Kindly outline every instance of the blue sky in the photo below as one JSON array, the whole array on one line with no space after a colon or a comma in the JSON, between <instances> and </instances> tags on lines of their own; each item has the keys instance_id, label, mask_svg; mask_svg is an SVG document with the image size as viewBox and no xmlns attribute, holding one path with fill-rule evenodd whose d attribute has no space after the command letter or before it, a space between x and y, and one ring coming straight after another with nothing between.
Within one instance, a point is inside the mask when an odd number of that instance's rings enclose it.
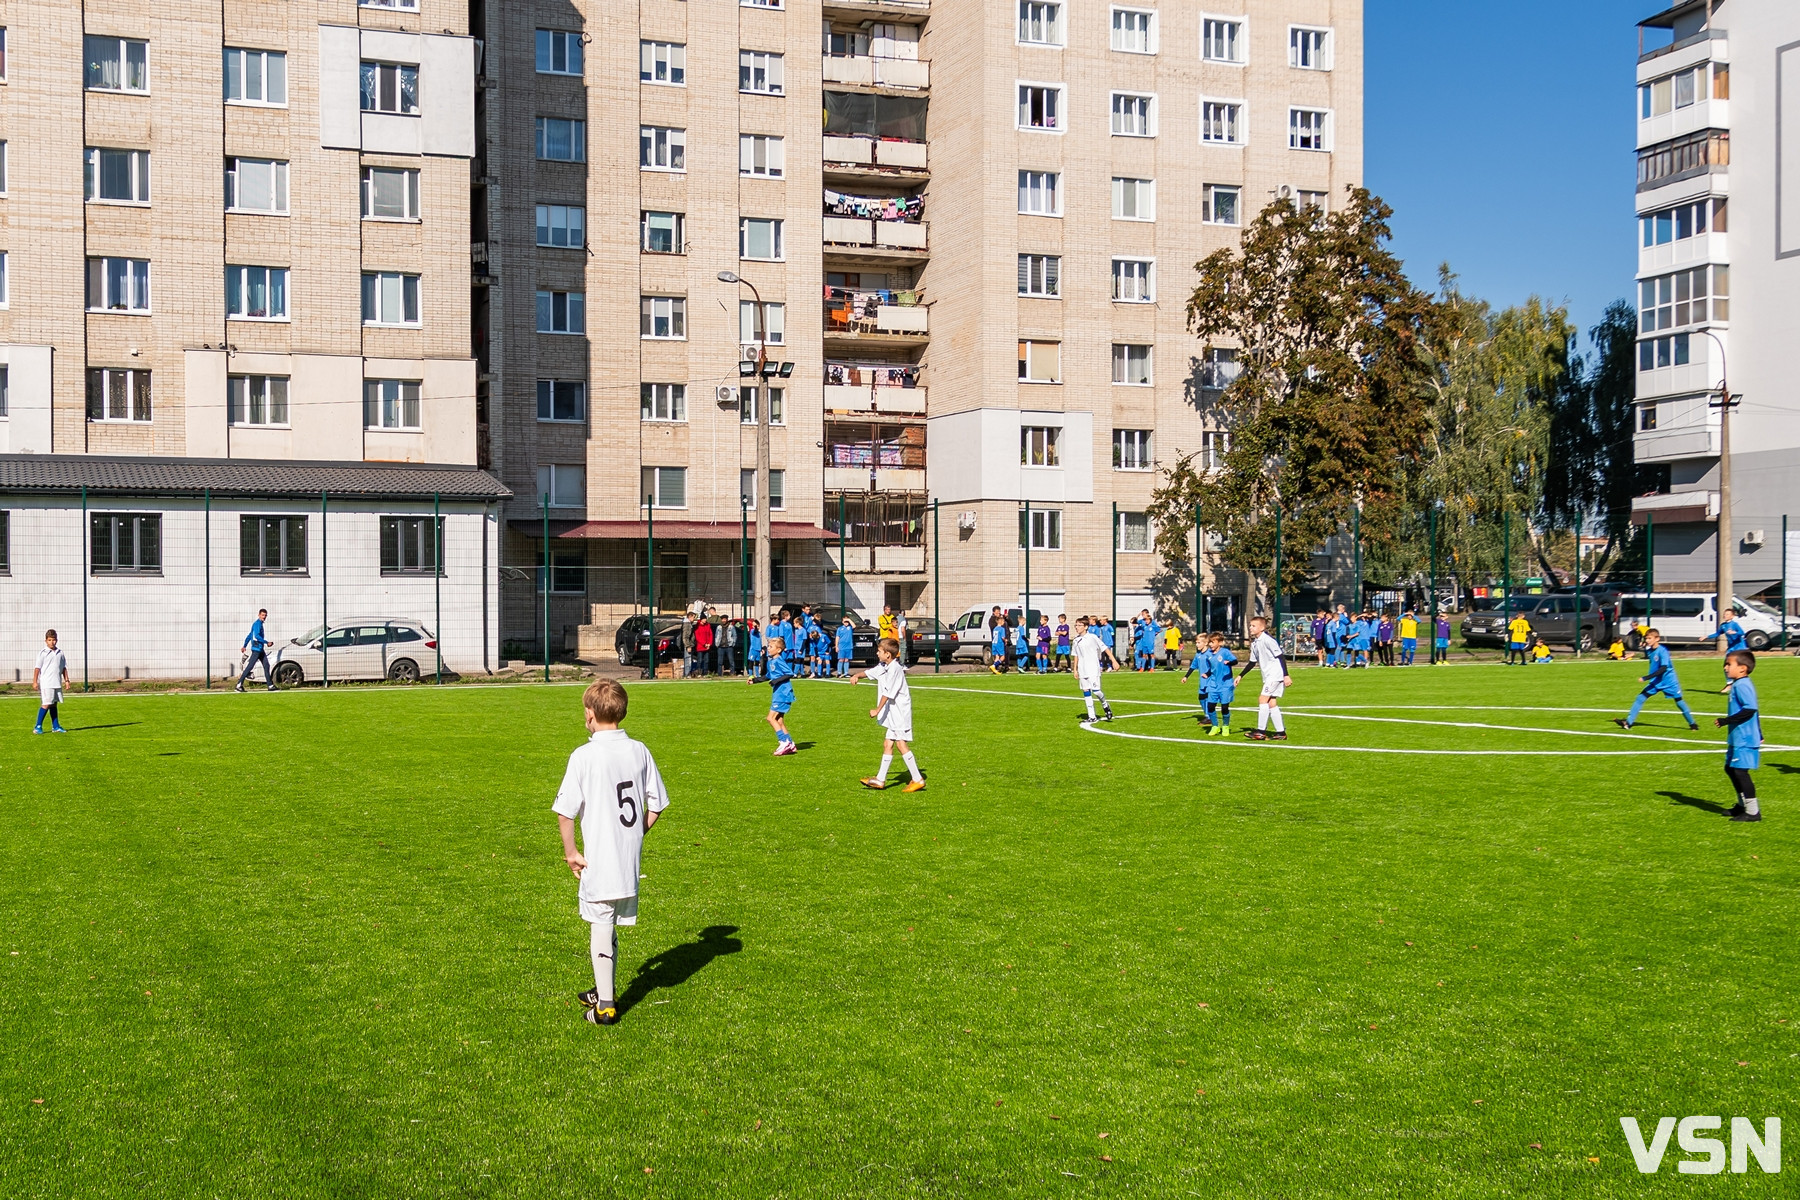
<instances>
[{"instance_id":1,"label":"blue sky","mask_svg":"<svg viewBox=\"0 0 1800 1200\"><path fill-rule=\"evenodd\" d=\"M1667 6L1646 0L1517 0L1501 5L1474 0L1366 0L1366 184L1394 208L1394 246L1419 287L1434 287L1439 262L1449 261L1465 291L1503 307L1536 295L1567 306L1583 337L1611 300L1630 298L1635 268L1633 197L1635 184L1633 112L1637 22Z\"/></svg>"}]
</instances>

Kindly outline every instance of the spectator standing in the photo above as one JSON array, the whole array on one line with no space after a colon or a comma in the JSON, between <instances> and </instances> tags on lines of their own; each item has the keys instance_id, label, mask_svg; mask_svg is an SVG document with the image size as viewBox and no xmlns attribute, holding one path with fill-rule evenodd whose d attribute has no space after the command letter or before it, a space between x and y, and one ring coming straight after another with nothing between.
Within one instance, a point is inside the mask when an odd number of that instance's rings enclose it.
<instances>
[{"instance_id":1,"label":"spectator standing","mask_svg":"<svg viewBox=\"0 0 1800 1200\"><path fill-rule=\"evenodd\" d=\"M701 676L708 674L712 658L714 634L713 627L708 619L703 616L694 624L694 643L696 671Z\"/></svg>"},{"instance_id":2,"label":"spectator standing","mask_svg":"<svg viewBox=\"0 0 1800 1200\"><path fill-rule=\"evenodd\" d=\"M695 674L697 659L695 622L692 610L684 611L682 626L682 646L684 661L683 677L691 677Z\"/></svg>"},{"instance_id":3,"label":"spectator standing","mask_svg":"<svg viewBox=\"0 0 1800 1200\"><path fill-rule=\"evenodd\" d=\"M895 638L897 630L897 620L890 605L884 605L882 613L878 619L878 633L880 638Z\"/></svg>"},{"instance_id":4,"label":"spectator standing","mask_svg":"<svg viewBox=\"0 0 1800 1200\"><path fill-rule=\"evenodd\" d=\"M897 661L903 668L908 665L910 656L910 638L907 617L904 611L896 615L895 621L896 625L895 638L899 646Z\"/></svg>"},{"instance_id":5,"label":"spectator standing","mask_svg":"<svg viewBox=\"0 0 1800 1200\"><path fill-rule=\"evenodd\" d=\"M271 669L266 652L269 644L265 629L267 609L260 609L247 634L241 648L246 654L245 663L234 690L241 693L245 691L244 685L258 662L262 664L266 689L270 691L277 690L272 681Z\"/></svg>"},{"instance_id":6,"label":"spectator standing","mask_svg":"<svg viewBox=\"0 0 1800 1200\"><path fill-rule=\"evenodd\" d=\"M1000 606L994 605L983 626L983 631L986 636L983 649L983 655L985 663L992 671L996 665L993 660L993 649L994 631L996 626L1004 624ZM1004 662L998 665L1004 667Z\"/></svg>"}]
</instances>

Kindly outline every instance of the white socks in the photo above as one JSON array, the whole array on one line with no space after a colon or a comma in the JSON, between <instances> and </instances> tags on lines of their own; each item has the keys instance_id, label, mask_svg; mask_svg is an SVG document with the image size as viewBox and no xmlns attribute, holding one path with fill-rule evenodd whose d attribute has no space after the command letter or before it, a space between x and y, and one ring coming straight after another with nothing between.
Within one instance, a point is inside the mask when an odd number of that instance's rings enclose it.
<instances>
[{"instance_id":1,"label":"white socks","mask_svg":"<svg viewBox=\"0 0 1800 1200\"><path fill-rule=\"evenodd\" d=\"M1093 693L1089 692L1084 692L1084 700L1087 716L1090 721L1094 719L1096 715Z\"/></svg>"},{"instance_id":2,"label":"white socks","mask_svg":"<svg viewBox=\"0 0 1800 1200\"><path fill-rule=\"evenodd\" d=\"M1258 712L1258 723L1257 727L1259 731L1266 731L1268 727L1270 715L1270 707L1266 704L1260 704Z\"/></svg>"},{"instance_id":3,"label":"white socks","mask_svg":"<svg viewBox=\"0 0 1800 1200\"><path fill-rule=\"evenodd\" d=\"M1273 726L1274 731L1279 733L1284 731L1284 720L1279 708L1275 706L1270 706L1265 710L1269 715L1269 719Z\"/></svg>"},{"instance_id":4,"label":"white socks","mask_svg":"<svg viewBox=\"0 0 1800 1200\"><path fill-rule=\"evenodd\" d=\"M591 956L594 970L596 991L601 1007L606 1007L614 998L614 981L617 945L615 926L610 913L605 921L591 922Z\"/></svg>"},{"instance_id":5,"label":"white socks","mask_svg":"<svg viewBox=\"0 0 1800 1200\"><path fill-rule=\"evenodd\" d=\"M891 768L892 758L891 753L884 753L880 761L880 767L875 777L884 783L887 779ZM910 760L911 757L910 752L906 757Z\"/></svg>"},{"instance_id":6,"label":"white socks","mask_svg":"<svg viewBox=\"0 0 1800 1200\"><path fill-rule=\"evenodd\" d=\"M917 782L922 780L922 776L917 764L915 756L910 750L903 755L903 761L906 766L913 781ZM889 760L884 756L884 778L885 776L885 765Z\"/></svg>"}]
</instances>

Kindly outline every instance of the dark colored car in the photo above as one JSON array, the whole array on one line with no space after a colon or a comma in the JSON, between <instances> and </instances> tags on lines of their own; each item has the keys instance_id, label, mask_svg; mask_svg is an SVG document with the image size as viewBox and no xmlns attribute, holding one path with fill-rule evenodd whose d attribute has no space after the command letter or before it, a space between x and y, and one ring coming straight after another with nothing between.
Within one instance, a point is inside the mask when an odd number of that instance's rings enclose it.
<instances>
[{"instance_id":1,"label":"dark colored car","mask_svg":"<svg viewBox=\"0 0 1800 1200\"><path fill-rule=\"evenodd\" d=\"M1483 599L1472 601L1461 625L1461 633L1466 645L1504 647L1507 637L1507 618L1501 601ZM1539 601L1539 596L1514 597L1514 614L1526 606L1535 606Z\"/></svg>"},{"instance_id":2,"label":"dark colored car","mask_svg":"<svg viewBox=\"0 0 1800 1200\"><path fill-rule=\"evenodd\" d=\"M1583 594L1580 598L1580 619L1577 623L1577 596L1572 592L1551 594L1540 598L1536 607L1525 613L1533 632L1544 642L1580 647L1584 651L1593 649L1597 644L1610 641L1614 632L1617 608L1617 596L1610 598L1605 594Z\"/></svg>"},{"instance_id":3,"label":"dark colored car","mask_svg":"<svg viewBox=\"0 0 1800 1200\"><path fill-rule=\"evenodd\" d=\"M615 644L619 662L623 666L640 665L648 661L651 653L651 622L648 616L640 614L628 618L620 625L615 637ZM655 660L658 664L683 658L685 653L681 621L677 619L658 618L655 627Z\"/></svg>"},{"instance_id":4,"label":"dark colored car","mask_svg":"<svg viewBox=\"0 0 1800 1200\"><path fill-rule=\"evenodd\" d=\"M929 664L935 661L934 654L940 655L943 663L950 663L959 645L959 636L956 630L930 617L916 617L909 615L907 619L908 644L905 653L908 664Z\"/></svg>"},{"instance_id":5,"label":"dark colored car","mask_svg":"<svg viewBox=\"0 0 1800 1200\"><path fill-rule=\"evenodd\" d=\"M875 648L879 637L877 627L863 620L853 609L848 612L853 626L853 650L851 660L852 664L873 664L876 660ZM813 605L813 614L830 641L834 655L837 635L845 610L836 604Z\"/></svg>"}]
</instances>

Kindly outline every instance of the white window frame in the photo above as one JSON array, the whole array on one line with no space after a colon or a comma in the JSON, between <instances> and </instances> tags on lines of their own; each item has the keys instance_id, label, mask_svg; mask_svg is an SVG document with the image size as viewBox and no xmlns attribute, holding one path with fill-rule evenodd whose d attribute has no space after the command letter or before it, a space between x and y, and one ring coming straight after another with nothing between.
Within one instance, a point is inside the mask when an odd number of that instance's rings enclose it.
<instances>
[{"instance_id":1,"label":"white window frame","mask_svg":"<svg viewBox=\"0 0 1800 1200\"><path fill-rule=\"evenodd\" d=\"M1149 472L1154 470L1154 430L1150 428L1114 428L1113 433L1113 470L1123 472Z\"/></svg>"},{"instance_id":2,"label":"white window frame","mask_svg":"<svg viewBox=\"0 0 1800 1200\"><path fill-rule=\"evenodd\" d=\"M0 309L10 308L9 269L9 253L0 249ZM5 393L8 385L5 373L6 368L5 364L0 364L0 419L6 416L6 398Z\"/></svg>"},{"instance_id":3,"label":"white window frame","mask_svg":"<svg viewBox=\"0 0 1800 1200\"><path fill-rule=\"evenodd\" d=\"M1199 24L1200 45L1199 50L1201 61L1209 64L1242 67L1247 66L1248 50L1247 18L1243 15L1201 13ZM1236 58L1223 58L1208 54L1207 31L1211 22L1236 27L1236 34L1230 39L1237 54Z\"/></svg>"},{"instance_id":4,"label":"white window frame","mask_svg":"<svg viewBox=\"0 0 1800 1200\"><path fill-rule=\"evenodd\" d=\"M1018 210L1021 215L1028 215L1061 218L1063 214L1061 172L1020 169L1018 173L1019 178L1020 206ZM1047 194L1053 202L1053 209L1033 209L1025 206L1025 201L1028 197Z\"/></svg>"},{"instance_id":5,"label":"white window frame","mask_svg":"<svg viewBox=\"0 0 1800 1200\"><path fill-rule=\"evenodd\" d=\"M1151 553L1154 547L1153 527L1147 512L1141 511L1135 512L1120 510L1115 528L1115 550L1120 554ZM1136 518L1136 524L1142 525L1143 545L1138 547L1127 546L1124 534L1131 518Z\"/></svg>"},{"instance_id":6,"label":"white window frame","mask_svg":"<svg viewBox=\"0 0 1800 1200\"><path fill-rule=\"evenodd\" d=\"M640 340L687 340L686 296L640 295ZM653 332L659 322L665 323L670 332L661 334ZM644 325L648 321L651 332L645 332Z\"/></svg>"},{"instance_id":7,"label":"white window frame","mask_svg":"<svg viewBox=\"0 0 1800 1200\"><path fill-rule=\"evenodd\" d=\"M739 57L739 92L743 94L785 96L785 78L784 53L740 48ZM763 86L757 87L759 72Z\"/></svg>"},{"instance_id":8,"label":"white window frame","mask_svg":"<svg viewBox=\"0 0 1800 1200\"><path fill-rule=\"evenodd\" d=\"M586 146L586 120L580 119L539 115L535 118L534 131L534 154L537 161L583 163L587 161ZM550 148L549 129L552 122L569 126L570 157L564 158L549 157L548 152Z\"/></svg>"},{"instance_id":9,"label":"white window frame","mask_svg":"<svg viewBox=\"0 0 1800 1200\"><path fill-rule=\"evenodd\" d=\"M683 509L688 508L687 468L678 466L661 466L643 465L640 469L640 495L638 506L643 508L645 499L650 500L650 507L658 509ZM669 503L666 498L665 473L668 479L679 482L680 503ZM649 485L647 491L644 485L647 478Z\"/></svg>"},{"instance_id":10,"label":"white window frame","mask_svg":"<svg viewBox=\"0 0 1800 1200\"><path fill-rule=\"evenodd\" d=\"M785 511L785 469L773 468L769 471L770 480L769 491L769 506L772 511ZM756 468L740 468L740 495L748 500L749 508L753 511L757 505L757 495L755 486Z\"/></svg>"},{"instance_id":11,"label":"white window frame","mask_svg":"<svg viewBox=\"0 0 1800 1200\"><path fill-rule=\"evenodd\" d=\"M227 159L226 178L226 212L286 216L290 214L288 181L289 177L289 163L283 160L263 159L234 156ZM270 190L273 207L264 208L247 207L241 203L243 195L242 178L244 164L267 165L270 169Z\"/></svg>"},{"instance_id":12,"label":"white window frame","mask_svg":"<svg viewBox=\"0 0 1800 1200\"><path fill-rule=\"evenodd\" d=\"M740 217L739 256L741 260L778 262L785 261L783 231L784 221L779 218ZM756 226L767 226L767 236L770 243L771 255L752 254L752 229Z\"/></svg>"},{"instance_id":13,"label":"white window frame","mask_svg":"<svg viewBox=\"0 0 1800 1200\"><path fill-rule=\"evenodd\" d=\"M1062 513L1061 509L1038 508L1034 507L1028 510L1019 508L1020 548L1024 550L1027 537L1027 525L1029 525L1030 550L1059 553L1062 549Z\"/></svg>"},{"instance_id":14,"label":"white window frame","mask_svg":"<svg viewBox=\"0 0 1800 1200\"><path fill-rule=\"evenodd\" d=\"M6 139L0 139L0 196L8 195L8 143Z\"/></svg>"},{"instance_id":15,"label":"white window frame","mask_svg":"<svg viewBox=\"0 0 1800 1200\"><path fill-rule=\"evenodd\" d=\"M583 32L537 27L534 36L534 66L536 74L575 77L584 76L586 39ZM559 69L555 64L559 47L562 52L563 66Z\"/></svg>"},{"instance_id":16,"label":"white window frame","mask_svg":"<svg viewBox=\"0 0 1800 1200\"><path fill-rule=\"evenodd\" d=\"M284 108L288 107L286 59L286 51L243 47L225 47L223 53L223 82L225 103L238 106ZM263 97L232 96L230 92L231 60L234 55L239 57L238 77L241 85L249 80L249 62L254 57L261 57L261 76ZM269 65L274 61L280 61L281 95L279 100L269 98L271 74Z\"/></svg>"},{"instance_id":17,"label":"white window frame","mask_svg":"<svg viewBox=\"0 0 1800 1200\"><path fill-rule=\"evenodd\" d=\"M784 0L739 0L739 7L780 10L784 8Z\"/></svg>"},{"instance_id":18,"label":"white window frame","mask_svg":"<svg viewBox=\"0 0 1800 1200\"><path fill-rule=\"evenodd\" d=\"M1288 25L1289 65L1292 69L1327 72L1331 71L1335 39L1332 27L1301 25ZM1307 63L1301 61L1306 54L1312 54L1318 61ZM1307 38L1308 44L1303 50L1302 37ZM1316 47L1311 41L1316 38Z\"/></svg>"},{"instance_id":19,"label":"white window frame","mask_svg":"<svg viewBox=\"0 0 1800 1200\"><path fill-rule=\"evenodd\" d=\"M587 413L587 380L540 378L536 381L537 395L536 421L546 423L569 424L580 424L585 422ZM573 416L556 416L557 389L572 388L577 410Z\"/></svg>"},{"instance_id":20,"label":"white window frame","mask_svg":"<svg viewBox=\"0 0 1800 1200\"><path fill-rule=\"evenodd\" d=\"M101 293L96 304L94 295L87 296L87 311L98 313L115 313L145 315L151 313L150 259L133 259L128 256L91 256L86 259L87 287L91 292L96 262L100 265ZM121 262L127 264L123 278L131 295L127 296L125 304L114 304L113 286L114 272L107 264Z\"/></svg>"},{"instance_id":21,"label":"white window frame","mask_svg":"<svg viewBox=\"0 0 1800 1200\"><path fill-rule=\"evenodd\" d=\"M1113 302L1124 304L1155 304L1155 288L1156 282L1155 259L1131 256L1116 256L1111 259L1111 289ZM1139 284L1138 288L1122 288L1122 283L1133 282ZM1122 291L1141 290L1141 295L1127 296ZM1134 270L1120 268L1139 268Z\"/></svg>"},{"instance_id":22,"label":"white window frame","mask_svg":"<svg viewBox=\"0 0 1800 1200\"><path fill-rule=\"evenodd\" d=\"M1066 44L1067 0L1019 0L1015 30L1016 44L1022 47L1062 49ZM1053 37L1041 40L1033 40L1026 37L1028 13L1035 15L1035 10L1043 10L1053 17Z\"/></svg>"},{"instance_id":23,"label":"white window frame","mask_svg":"<svg viewBox=\"0 0 1800 1200\"><path fill-rule=\"evenodd\" d=\"M1156 218L1156 188L1154 179L1114 176L1111 181L1111 211L1113 219L1140 222L1153 222ZM1125 199L1127 191L1131 193L1133 206L1137 211L1135 215L1127 215Z\"/></svg>"},{"instance_id":24,"label":"white window frame","mask_svg":"<svg viewBox=\"0 0 1800 1200\"><path fill-rule=\"evenodd\" d=\"M639 125L640 171L667 173L685 173L685 128L650 125Z\"/></svg>"},{"instance_id":25,"label":"white window frame","mask_svg":"<svg viewBox=\"0 0 1800 1200\"><path fill-rule=\"evenodd\" d=\"M1248 142L1248 104L1242 99L1202 95L1199 100L1200 130L1200 145L1219 147L1242 147ZM1236 108L1234 139L1216 139L1207 137L1209 127L1206 114L1208 105L1230 106Z\"/></svg>"},{"instance_id":26,"label":"white window frame","mask_svg":"<svg viewBox=\"0 0 1800 1200\"><path fill-rule=\"evenodd\" d=\"M150 204L150 152L146 150L118 147L88 146L84 153L84 194L86 203L143 207ZM126 199L100 197L102 154L129 154L132 198Z\"/></svg>"},{"instance_id":27,"label":"white window frame","mask_svg":"<svg viewBox=\"0 0 1800 1200\"><path fill-rule=\"evenodd\" d=\"M778 179L785 178L785 137L778 135L741 133L740 137L739 172L741 177Z\"/></svg>"},{"instance_id":28,"label":"white window frame","mask_svg":"<svg viewBox=\"0 0 1800 1200\"><path fill-rule=\"evenodd\" d=\"M1043 378L1033 376L1028 373L1021 373L1018 378L1018 383L1041 384L1061 384L1062 346L1060 341L1031 338L1021 338L1017 340L1026 347L1051 346L1056 347L1056 368L1055 377ZM1030 372L1033 355L1031 350L1027 349L1019 361L1022 365L1022 372Z\"/></svg>"},{"instance_id":29,"label":"white window frame","mask_svg":"<svg viewBox=\"0 0 1800 1200\"><path fill-rule=\"evenodd\" d=\"M1112 91L1109 101L1111 135L1117 137L1152 138L1157 136L1157 99L1156 94L1130 91ZM1137 114L1128 114L1124 111L1127 106L1126 102L1141 102L1143 132L1121 127L1122 119L1135 120Z\"/></svg>"},{"instance_id":30,"label":"white window frame","mask_svg":"<svg viewBox=\"0 0 1800 1200\"><path fill-rule=\"evenodd\" d=\"M260 374L233 374L228 376L227 399L228 424L235 427L264 428L290 428L290 403L291 381L289 376ZM259 400L261 420L257 420ZM274 417L278 410L281 418ZM277 402L276 391L280 394Z\"/></svg>"},{"instance_id":31,"label":"white window frame","mask_svg":"<svg viewBox=\"0 0 1800 1200\"><path fill-rule=\"evenodd\" d=\"M1320 190L1295 189L1295 203L1302 212L1310 208L1322 214L1329 212L1329 192Z\"/></svg>"},{"instance_id":32,"label":"white window frame","mask_svg":"<svg viewBox=\"0 0 1800 1200\"><path fill-rule=\"evenodd\" d=\"M1159 22L1156 10L1132 6L1113 5L1109 14L1109 46L1115 52L1145 55L1158 54ZM1137 49L1120 46L1118 19L1125 14L1147 18L1145 33L1146 49Z\"/></svg>"},{"instance_id":33,"label":"white window frame","mask_svg":"<svg viewBox=\"0 0 1800 1200\"><path fill-rule=\"evenodd\" d=\"M421 276L415 273L396 271L363 271L362 275L363 299L363 325L368 326L398 328L419 328L422 324L422 295ZM393 321L380 319L388 280L398 281L401 320ZM372 295L374 302L374 312L371 316L368 302ZM409 300L414 313L410 319L406 316ZM374 291L370 291L372 280Z\"/></svg>"},{"instance_id":34,"label":"white window frame","mask_svg":"<svg viewBox=\"0 0 1800 1200\"><path fill-rule=\"evenodd\" d=\"M546 464L536 467L537 489L540 502L547 496L549 508L568 508L586 509L586 470L584 464Z\"/></svg>"},{"instance_id":35,"label":"white window frame","mask_svg":"<svg viewBox=\"0 0 1800 1200\"><path fill-rule=\"evenodd\" d=\"M1062 255L1037 253L1019 253L1019 261L1021 284L1017 294L1022 297L1060 300L1062 296L1060 289ZM1036 286L1044 290L1028 290Z\"/></svg>"},{"instance_id":36,"label":"white window frame","mask_svg":"<svg viewBox=\"0 0 1800 1200\"><path fill-rule=\"evenodd\" d=\"M422 386L419 380L364 378L363 427L367 431L417 432L422 430Z\"/></svg>"},{"instance_id":37,"label":"white window frame","mask_svg":"<svg viewBox=\"0 0 1800 1200\"><path fill-rule=\"evenodd\" d=\"M361 60L359 68L359 107L362 112L394 116L419 117L422 113L420 68L418 63L392 62L374 59ZM382 75L388 71L394 71L393 108L382 108ZM374 91L371 106L361 107L363 100L367 98L362 88L363 77L373 71ZM412 82L411 107L406 107L406 90L404 83L410 74Z\"/></svg>"},{"instance_id":38,"label":"white window frame","mask_svg":"<svg viewBox=\"0 0 1800 1200\"><path fill-rule=\"evenodd\" d=\"M644 423L683 424L688 422L686 383L672 383L641 382L640 387L640 421Z\"/></svg>"},{"instance_id":39,"label":"white window frame","mask_svg":"<svg viewBox=\"0 0 1800 1200\"><path fill-rule=\"evenodd\" d=\"M686 43L642 39L640 45L639 83L644 85L666 87L686 87Z\"/></svg>"},{"instance_id":40,"label":"white window frame","mask_svg":"<svg viewBox=\"0 0 1800 1200\"><path fill-rule=\"evenodd\" d=\"M1215 471L1223 468L1225 455L1230 451L1230 432L1221 430L1206 430L1201 433L1200 463L1202 471Z\"/></svg>"},{"instance_id":41,"label":"white window frame","mask_svg":"<svg viewBox=\"0 0 1800 1200\"><path fill-rule=\"evenodd\" d=\"M534 316L534 325L536 333L572 336L585 336L585 292L541 289L536 290L536 310Z\"/></svg>"},{"instance_id":42,"label":"white window frame","mask_svg":"<svg viewBox=\"0 0 1800 1200\"><path fill-rule=\"evenodd\" d=\"M586 248L586 207L581 205L537 204L535 208L534 235L535 245L541 248L580 250ZM559 231L563 240L556 240Z\"/></svg>"},{"instance_id":43,"label":"white window frame","mask_svg":"<svg viewBox=\"0 0 1800 1200\"><path fill-rule=\"evenodd\" d=\"M1112 382L1114 386L1139 387L1154 387L1154 343L1116 343L1112 344ZM1139 380L1129 379L1134 351L1142 351L1141 358L1144 368L1145 379ZM1128 378L1119 378L1122 372Z\"/></svg>"},{"instance_id":44,"label":"white window frame","mask_svg":"<svg viewBox=\"0 0 1800 1200\"><path fill-rule=\"evenodd\" d=\"M149 93L148 42L143 39L90 34L85 34L83 38L84 90L117 94L143 95ZM89 60L87 49L90 42L111 43L116 50L118 57L120 86L114 87L99 86L87 82L86 70ZM131 65L129 48L133 46L141 47L143 51L143 87L128 86Z\"/></svg>"},{"instance_id":45,"label":"white window frame","mask_svg":"<svg viewBox=\"0 0 1800 1200\"><path fill-rule=\"evenodd\" d=\"M93 377L97 372L101 377L101 414L96 416L89 410L86 420L91 423L151 424L154 418L154 379L150 370L143 368L89 367L86 381L91 395ZM145 377L144 404L141 411L137 405L139 376ZM115 380L121 385L116 391L113 385Z\"/></svg>"},{"instance_id":46,"label":"white window frame","mask_svg":"<svg viewBox=\"0 0 1800 1200\"><path fill-rule=\"evenodd\" d=\"M385 8L409 11L417 11L419 6L418 0L358 0L359 7Z\"/></svg>"},{"instance_id":47,"label":"white window frame","mask_svg":"<svg viewBox=\"0 0 1800 1200\"><path fill-rule=\"evenodd\" d=\"M1202 191L1202 223L1232 227L1241 227L1243 216L1243 185L1204 184ZM1233 208L1233 220L1227 221L1217 219L1217 210L1214 200L1215 194L1220 192L1229 193L1234 197Z\"/></svg>"},{"instance_id":48,"label":"white window frame","mask_svg":"<svg viewBox=\"0 0 1800 1200\"><path fill-rule=\"evenodd\" d=\"M757 386L739 386L740 424L757 425ZM770 414L769 420L770 426L785 426L785 387L771 385L768 389Z\"/></svg>"},{"instance_id":49,"label":"white window frame","mask_svg":"<svg viewBox=\"0 0 1800 1200\"><path fill-rule=\"evenodd\" d=\"M1060 460L1060 444L1064 428L1060 425L1022 423L1020 427L1020 468L1027 470L1060 470L1063 466ZM1042 461L1031 461L1035 457Z\"/></svg>"},{"instance_id":50,"label":"white window frame","mask_svg":"<svg viewBox=\"0 0 1800 1200\"><path fill-rule=\"evenodd\" d=\"M228 320L256 322L286 322L290 320L291 293L290 289L291 273L289 268L246 264L228 264L225 269L226 314ZM231 302L234 286L240 307L247 301L251 275L256 272L265 272L264 286L271 299L270 312L261 316L232 311ZM276 276L280 276L279 291L282 306L279 312L274 311L272 300L277 293Z\"/></svg>"},{"instance_id":51,"label":"white window frame","mask_svg":"<svg viewBox=\"0 0 1800 1200\"><path fill-rule=\"evenodd\" d=\"M685 213L666 210L640 210L640 252L663 255L680 255L686 253L685 224ZM671 232L673 236L671 249L666 250L653 249L649 244L650 219L654 216L674 218Z\"/></svg>"},{"instance_id":52,"label":"white window frame","mask_svg":"<svg viewBox=\"0 0 1800 1200\"><path fill-rule=\"evenodd\" d=\"M404 223L416 223L421 219L420 172L417 168L400 168L385 166L365 165L362 171L360 185L362 220ZM406 177L402 180L403 209L407 214L399 217L379 215L374 212L375 204L374 176L377 171L388 173L398 173Z\"/></svg>"},{"instance_id":53,"label":"white window frame","mask_svg":"<svg viewBox=\"0 0 1800 1200\"><path fill-rule=\"evenodd\" d=\"M766 336L759 338L758 317L759 308L754 300L740 300L739 341L742 347L751 348L761 345L785 345L785 302L766 302L761 305L761 311L765 316L768 328L761 332Z\"/></svg>"},{"instance_id":54,"label":"white window frame","mask_svg":"<svg viewBox=\"0 0 1800 1200\"><path fill-rule=\"evenodd\" d=\"M1288 111L1288 149L1313 153L1330 153L1333 147L1333 110L1300 106L1291 106ZM1304 117L1318 118L1316 127L1309 132L1302 129L1300 120ZM1319 141L1319 145L1305 145L1301 143L1309 139Z\"/></svg>"},{"instance_id":55,"label":"white window frame","mask_svg":"<svg viewBox=\"0 0 1800 1200\"><path fill-rule=\"evenodd\" d=\"M1067 131L1067 89L1064 83L1021 79L1016 82L1017 107L1015 111L1016 129L1022 132L1045 133L1060 135ZM1022 111L1028 107L1026 92L1042 91L1045 95L1043 112L1053 120L1054 124L1034 125L1026 123L1028 114Z\"/></svg>"}]
</instances>

